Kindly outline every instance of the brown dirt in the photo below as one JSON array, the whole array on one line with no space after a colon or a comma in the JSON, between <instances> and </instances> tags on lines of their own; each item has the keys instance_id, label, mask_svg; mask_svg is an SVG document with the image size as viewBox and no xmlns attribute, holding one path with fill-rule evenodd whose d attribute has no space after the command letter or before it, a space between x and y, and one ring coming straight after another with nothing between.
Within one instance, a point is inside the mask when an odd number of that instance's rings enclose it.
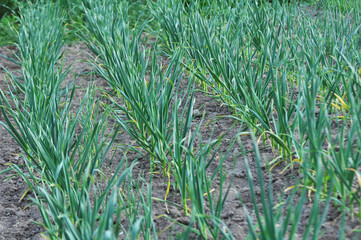
<instances>
[{"instance_id":1,"label":"brown dirt","mask_svg":"<svg viewBox=\"0 0 361 240\"><path fill-rule=\"evenodd\" d=\"M14 173L8 172L0 176L0 240L27 239L35 240L44 239L39 235L44 229L33 222L41 222L41 217L36 206L31 206L30 193L20 202L21 195L26 191L27 187L23 180L16 176L6 181ZM252 204L243 157L237 156L240 152L239 146L235 145L230 155L225 162L225 169L229 176L224 187L225 189L231 182L231 176L233 172L235 177L223 211L222 219L228 226L236 239L245 239L248 232L246 217L237 194L241 195L246 206L251 210ZM195 105L196 115L193 125L195 126L200 122L203 111L206 113L202 129L202 136L204 140L210 138L210 131L214 128L212 139L216 139L221 134L231 129L222 142L220 153L224 153L227 149L231 140L239 131L239 123L232 127L234 120L227 118L214 119L217 117L232 114L229 110L202 92L195 92L196 101ZM88 75L92 68L84 61L90 58L87 48L81 44L65 47L66 64L68 67L71 63L72 73L68 78L68 82L72 81L74 74L78 74L77 83L79 87L76 92L74 107L78 107L86 88L89 83L95 83L98 87L107 88L107 83L102 79ZM23 161L19 155L21 151L17 144L3 126L0 126L0 171L6 169L8 163L22 164ZM279 173L286 166L282 164L273 169L273 183L275 196L279 195L283 190L292 185L293 181L289 176L297 176L297 170L287 172L281 175ZM324 239L337 239L338 227L337 212L331 207L327 218L323 226L325 232ZM178 209L169 206L170 212L166 211L164 203L153 201L153 216L166 215L183 223L188 221ZM149 161L133 153L129 153L128 160L132 161L138 159L139 164L135 168L133 174L134 179L140 173L145 179L149 179ZM164 199L167 187L167 180L160 174L156 174L153 179L152 197ZM178 232L182 232L182 227L175 225L160 235L159 239L169 239L169 236L175 236ZM155 220L156 226L159 232L171 224L166 218L162 217ZM0 57L0 65L11 71L19 71L18 66ZM242 142L246 150L253 150L252 139L248 136L242 136ZM0 70L0 87L4 92L7 88L5 70ZM261 150L262 157L269 160L273 160L276 156L270 149ZM309 201L304 207L305 215L302 219L302 226L307 225L307 212L313 207ZM256 174L256 170L253 153L247 153L254 177ZM133 142L127 134L120 134L119 144ZM167 200L179 203L179 195L172 190ZM0 53L11 57L11 52L6 48L0 48ZM351 230L358 223L347 222L347 230ZM217 190L219 189L219 180L216 179L212 186ZM259 197L259 187L255 186L258 199ZM266 175L267 169L263 162L263 169ZM0 121L5 120L0 113ZM204 125L209 121L214 121L209 125ZM117 154L117 158L121 159L121 154ZM216 161L211 169L216 167ZM161 61L167 62L166 58Z\"/></svg>"}]
</instances>

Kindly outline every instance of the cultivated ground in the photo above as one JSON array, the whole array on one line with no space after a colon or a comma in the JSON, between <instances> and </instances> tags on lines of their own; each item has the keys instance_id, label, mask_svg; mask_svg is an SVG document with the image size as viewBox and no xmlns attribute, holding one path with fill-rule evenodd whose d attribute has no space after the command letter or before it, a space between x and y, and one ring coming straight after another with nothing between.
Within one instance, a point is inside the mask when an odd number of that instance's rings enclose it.
<instances>
[{"instance_id":1,"label":"cultivated ground","mask_svg":"<svg viewBox=\"0 0 361 240\"><path fill-rule=\"evenodd\" d=\"M240 239L361 239L361 155L359 150L361 146L361 64L360 11L346 13L336 8L320 8L302 1L290 5L264 2L220 0L216 1L177 1L173 4L165 0L127 5L127 1L84 1L68 4L74 8L64 13L58 2L44 1L20 9L19 48L22 52L22 67L16 63L15 55L21 57L16 46L0 47L0 118L0 176L0 240L31 239L67 239L71 236L103 236L96 238L143 239ZM35 183L31 191L23 179L10 169L11 164L18 166L33 178L28 182ZM65 80L54 69L58 70L60 55L65 69L71 69ZM177 97L184 96L187 101L194 95L194 111L184 111L189 105ZM10 130L6 130L7 114L15 117L9 121L21 123ZM115 139L103 162L102 154L111 136ZM75 86L73 96L53 86L60 85L68 90L73 82ZM54 36L78 39L72 44L54 40ZM134 22L145 17L153 20L142 25ZM19 83L9 91L9 80ZM26 159L20 146L21 141L28 154ZM82 40L72 31L81 29ZM48 123L38 125L39 119L49 119ZM190 127L180 134L189 119ZM207 150L206 143L217 143ZM17 143L9 132L20 138ZM95 89L95 101L89 93ZM70 111L65 110L71 98ZM182 73L181 78L176 74L179 68ZM132 174L120 175L130 169ZM30 74L21 79L22 72ZM114 129L122 124L116 135ZM39 206L33 203L36 196Z\"/></svg>"},{"instance_id":2,"label":"cultivated ground","mask_svg":"<svg viewBox=\"0 0 361 240\"><path fill-rule=\"evenodd\" d=\"M31 205L32 192L27 192L27 186L22 179L17 176L13 176L13 171L0 175L0 240L30 239L34 240L43 239L40 234L44 228L34 223L42 221L36 206ZM235 144L225 162L224 167L228 174L224 189L231 185L230 190L222 215L222 219L227 225L236 239L245 239L248 232L246 217L239 196L241 196L245 205L252 212L252 204L246 172L245 163L239 145ZM205 115L201 132L204 139L216 139L222 134L227 133L221 143L219 154L224 154L227 150L233 137L239 132L239 125L229 118L218 118L232 113L227 108L198 90L195 95L195 118L193 123L195 127L201 121L203 110ZM107 88L107 82L93 75L88 74L91 70L87 62L89 55L87 48L81 44L76 44L65 48L66 65L71 65L72 73L80 74L76 81L77 87L74 108L78 105L81 100L86 86L91 82L102 88ZM183 228L164 217L164 214L180 223L187 225L189 219L184 216L184 212L173 206L168 206L169 211L167 211L164 203L153 200L153 214L160 239L169 239L169 236L176 236ZM17 144L3 126L0 126L0 171L7 169L9 163L22 164L21 151ZM286 165L280 164L272 169L272 180L275 196L279 196L285 189L293 184L298 173L298 169L289 170L280 174ZM339 215L331 205L326 220L322 227L324 234L323 239L337 239L339 226ZM133 178L140 176L146 180L149 179L149 161L133 152L128 152L128 162L138 161L133 173ZM162 174L155 174L153 178L152 197L164 199L167 188L167 182ZM121 132L116 143L119 147L132 143L132 139L125 133ZM13 72L20 71L17 65L0 57L0 65ZM301 224L304 228L308 221L307 211L312 207L312 198L305 204ZM253 142L250 136L241 136L245 150L253 150ZM5 70L0 70L0 87L4 92L7 88L6 75ZM261 154L264 159L271 160L277 156L269 149L261 150ZM171 188L167 200L177 203L180 196ZM116 155L113 163L107 171L112 172L111 168L117 165L124 153L120 149ZM254 162L254 156L251 152L247 154L253 174L257 174ZM17 51L12 47L1 47L0 53L12 57L11 51ZM357 226L358 222L349 220L346 227L346 232L350 232L353 228ZM217 178L213 184L215 193L219 188ZM347 236L357 240L361 235L352 234ZM267 177L267 168L264 163L262 167L265 177ZM255 191L258 199L260 192L259 187L257 185ZM159 60L167 64L167 59L163 58ZM217 167L217 161L215 161L211 169ZM0 114L0 121L5 120ZM299 233L302 237L302 226ZM213 129L213 135L209 136Z\"/></svg>"}]
</instances>

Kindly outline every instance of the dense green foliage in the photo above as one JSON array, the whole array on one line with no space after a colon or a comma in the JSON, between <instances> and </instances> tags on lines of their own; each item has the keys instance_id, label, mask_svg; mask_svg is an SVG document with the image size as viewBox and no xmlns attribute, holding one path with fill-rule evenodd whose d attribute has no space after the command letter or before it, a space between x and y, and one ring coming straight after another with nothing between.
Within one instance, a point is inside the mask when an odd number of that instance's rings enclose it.
<instances>
[{"instance_id":1,"label":"dense green foliage","mask_svg":"<svg viewBox=\"0 0 361 240\"><path fill-rule=\"evenodd\" d=\"M247 219L250 239L298 239L301 233L303 239L319 239L323 233L322 226L331 205L340 212L339 239L345 238L345 226L349 216L361 220L361 103L361 26L360 2L339 0L301 1L291 2L238 0L196 1L186 0L131 1L109 0L48 1L42 0L35 3L6 2L19 13L4 13L0 23L7 22L5 33L18 24L16 46L18 50L16 61L21 68L21 78L8 71L9 89L0 89L0 109L5 119L2 123L23 150L24 166L11 165L11 169L24 178L42 215L46 238L53 239L156 239L163 230L156 225L151 206L156 202L175 205L190 220L188 225L162 215L185 229L178 236L184 240L195 236L204 239L235 239L222 216L222 211L233 183L232 173L223 170L227 158L236 145L242 150L233 161L244 161L253 206L251 210L244 203L241 191L238 195ZM96 74L107 82L112 91L88 86L87 92L78 109L74 110L73 103L76 81L66 82L70 70L63 67L62 58L64 44L74 40L84 42L93 54L89 63ZM194 124L194 94L197 90L211 96L221 105L227 106L232 113L229 117L242 127L228 144L226 151L220 151L224 135L214 137L211 132L209 139L202 139L202 123ZM150 162L149 179L133 175L132 168L138 162L129 163L124 155L113 170L104 163L112 163L112 151L121 147L115 142L120 130L135 141L127 145L124 152L134 151ZM289 170L295 179L292 185L276 198L271 182L272 170L283 164L282 172ZM152 195L152 176L160 171L168 188L163 200ZM253 158L246 154L241 139L245 135L253 136ZM272 150L277 157L273 159L261 159L260 147ZM167 200L170 187L181 197L178 203ZM301 222L305 205L312 198L306 223ZM167 58L166 67L159 62L160 57ZM230 186L225 186L227 177L232 179ZM268 171L261 167L264 162Z\"/></svg>"}]
</instances>

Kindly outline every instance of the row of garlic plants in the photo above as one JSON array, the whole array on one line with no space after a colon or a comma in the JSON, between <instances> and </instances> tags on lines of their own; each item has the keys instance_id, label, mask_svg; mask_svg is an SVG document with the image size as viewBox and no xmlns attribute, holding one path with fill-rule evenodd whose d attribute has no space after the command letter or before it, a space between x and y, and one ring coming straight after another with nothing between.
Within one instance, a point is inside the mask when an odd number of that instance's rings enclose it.
<instances>
[{"instance_id":1,"label":"row of garlic plants","mask_svg":"<svg viewBox=\"0 0 361 240\"><path fill-rule=\"evenodd\" d=\"M360 12L356 9L346 14L335 9L315 13L297 5L279 4L278 2L258 4L251 1L225 1L219 0L210 5L203 5L198 1L179 2L158 1L151 5L153 15L162 30L160 34L164 50L169 55L182 48L186 53L185 66L190 73L195 75L198 81L209 94L228 106L234 113L231 117L243 123L246 129L256 135L258 139L278 153L279 157L268 161L270 169L281 163L286 163L285 170L299 165L300 173L300 183L289 187L307 191L314 194L314 201L324 201L326 207L330 200L343 212L340 226L340 237L343 238L346 216L361 218L360 175L361 156L358 150L361 146L360 104L361 80L360 28L359 24ZM305 238L311 235L316 238L324 214L319 214L320 209L314 205L309 226L315 223L313 232L307 227ZM264 228L274 233L275 224L266 210L265 221L257 216L257 220L263 239L270 239L262 227L266 223L271 224ZM282 239L286 235L278 236L271 239ZM300 210L294 220L302 216ZM290 234L281 227L283 234ZM261 204L265 211L267 205ZM249 227L253 228L252 220Z\"/></svg>"},{"instance_id":2,"label":"row of garlic plants","mask_svg":"<svg viewBox=\"0 0 361 240\"><path fill-rule=\"evenodd\" d=\"M181 234L185 240L192 234L198 235L205 239L211 238L215 239L221 236L228 239L234 239L221 218L221 214L229 188L223 195L223 188L219 190L218 197L212 191L212 182L216 176L220 176L220 184L223 185L226 177L222 167L227 154L220 157L220 167L209 175L208 167L215 158L219 144L220 139L203 142L199 133L201 123L192 129L194 97L194 83L192 74L184 75L185 69L182 63L184 56L184 50L175 51L170 58L166 66L161 65L160 52L157 48L157 42L147 47L149 43L145 29L147 22L132 27L128 18L129 6L127 2L110 0L105 1L89 0L83 3L85 19L85 30L82 34L82 38L96 57L92 62L97 74L107 81L113 91L105 94L111 103L111 115L127 134L133 138L136 143L134 150L144 151L144 157L149 158L151 165L151 171L160 169L168 183L168 189L164 199L153 199L177 206L190 218L190 223ZM167 201L168 190L172 186L181 196L180 204ZM181 81L186 82L184 90L180 88ZM175 223L183 225L173 219Z\"/></svg>"},{"instance_id":3,"label":"row of garlic plants","mask_svg":"<svg viewBox=\"0 0 361 240\"><path fill-rule=\"evenodd\" d=\"M212 189L212 180L219 175L222 186L226 176L221 166L226 156L221 156L220 165L210 176L205 171L215 158L220 140L203 142L199 135L200 125L191 131L191 124L193 116L193 83L191 75L186 91L182 93L179 88L184 69L181 63L183 50L174 54L166 70L158 62L159 53L155 47L152 54L141 47L145 42L143 26L131 27L127 17L127 2L90 0L74 6L84 12L85 26L81 37L97 57L91 63L98 74L107 81L114 91L100 90L110 102L99 104L94 86L90 86L78 109L74 109L72 102L76 88L76 79L68 84L70 69L63 66L62 60L66 15L60 2L50 3L45 1L29 2L20 9L20 27L17 46L20 54L16 57L22 73L21 79L9 72L9 88L1 91L1 109L6 121L2 123L22 148L25 165L12 165L9 170L14 170L25 180L33 194L33 200L38 206L43 218L41 225L45 228L44 238L53 239L102 239L135 238L156 239L158 235L152 213L152 201L169 201L151 198L151 182L143 185L144 179L133 180L131 172L135 162L129 167L125 156L110 176L104 172L103 163L109 160L120 127L132 137L138 145L132 148L151 160L151 171L160 168L169 179L168 188L172 185L181 195L181 204L177 205L191 220L189 226L184 226L183 239L195 234L205 238L216 238L221 235L228 239L234 238L220 218L228 189L225 197L222 189L215 196ZM112 135L107 135L109 117L114 118L117 124L111 129ZM206 201L210 208L204 208Z\"/></svg>"},{"instance_id":4,"label":"row of garlic plants","mask_svg":"<svg viewBox=\"0 0 361 240\"><path fill-rule=\"evenodd\" d=\"M146 208L134 209L134 203L150 203L149 195L139 193L148 189L141 181L135 182L132 178L131 172L134 164L128 165L125 158L120 159L117 168L108 175L102 166L104 162L109 160L119 128L114 126L111 136L106 134L108 126L108 109L101 107L96 99L94 86L89 86L79 108L75 109L73 105L76 81L68 81L70 68L65 68L62 60L66 14L57 2L39 1L35 3L29 2L21 7L19 21L21 25L18 34L18 52L16 61L21 68L21 77L8 71L9 88L0 90L0 108L5 119L2 123L23 150L22 157L24 164L12 164L8 170L15 170L28 184L34 202L38 207L42 217L40 224L46 231L41 235L47 239L116 239L120 237L135 238L138 232L144 231L137 221L143 217L149 226L146 231L152 230L151 209ZM134 185L140 189L137 193L125 195L133 190ZM122 224L124 218L129 220Z\"/></svg>"},{"instance_id":5,"label":"row of garlic plants","mask_svg":"<svg viewBox=\"0 0 361 240\"><path fill-rule=\"evenodd\" d=\"M185 229L181 236L184 240L195 235L205 239L234 238L220 216L230 188L222 189L227 177L222 165L229 151L218 160L219 167L212 173L209 168L217 153L222 139L202 141L199 125L192 129L195 84L200 85L211 95L230 108L235 113L231 117L243 124L245 130L279 153L279 157L269 161L270 168L284 162L290 170L297 164L301 174L298 183L290 187L292 194L281 201L274 199L271 186L264 181L260 165L262 160L258 151L258 141L254 141L257 176L253 176L246 158L247 172L256 219L245 206L251 239L290 239L298 237L299 228L303 228L303 238L318 238L330 202L339 207L342 212L340 237L342 237L347 214L360 218L360 183L354 184L359 177L360 156L357 150L361 145L358 101L360 93L360 41L357 23L360 14L356 10L346 15L336 11L325 11L315 18L295 5L262 4L251 1L174 1L149 2L148 6L156 22L130 24L128 1L106 0L85 0L74 3L84 15L81 37L96 57L91 62L97 74L107 81L113 91L100 90L107 99L106 104L99 105L92 85L79 109L74 112L71 104L76 85L61 86L70 71L61 64L65 14L57 4L41 1L21 9L18 61L22 69L21 79L9 72L10 86L7 91L1 91L1 109L5 119L4 125L24 150L25 167L12 166L27 182L35 197L34 201L40 208L48 239L107 239L130 238L156 239L162 230L156 229L152 213L152 202L160 201L177 206L191 219L188 227L170 218ZM160 169L168 182L168 190L164 199L152 199L152 183L143 184L143 180L135 181L124 157L111 177L104 175L102 166L113 146L119 126L137 142L132 148L150 160L151 172ZM311 194L314 201L307 226L299 226L304 205ZM170 186L181 194L180 204L168 202L167 197ZM149 26L155 27L154 36L160 39L149 48L147 30ZM113 118L116 124L110 137L105 134L109 118ZM254 184L261 185L261 205L256 199ZM213 191L212 182L217 175L221 181L216 195ZM170 58L168 66L162 66L159 62L162 53ZM181 88L181 80L188 83L186 89Z\"/></svg>"}]
</instances>

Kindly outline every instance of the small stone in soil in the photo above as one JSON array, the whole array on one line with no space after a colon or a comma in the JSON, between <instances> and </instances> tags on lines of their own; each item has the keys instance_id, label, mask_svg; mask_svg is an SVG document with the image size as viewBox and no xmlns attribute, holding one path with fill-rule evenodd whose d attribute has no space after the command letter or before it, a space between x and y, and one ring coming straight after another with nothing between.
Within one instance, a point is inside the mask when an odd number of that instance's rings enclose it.
<instances>
[{"instance_id":1,"label":"small stone in soil","mask_svg":"<svg viewBox=\"0 0 361 240\"><path fill-rule=\"evenodd\" d=\"M221 217L224 218L228 218L233 216L234 214L234 212L230 210L226 210L228 211L223 212Z\"/></svg>"},{"instance_id":2,"label":"small stone in soil","mask_svg":"<svg viewBox=\"0 0 361 240\"><path fill-rule=\"evenodd\" d=\"M185 225L189 225L190 222L188 217L182 217L178 219L178 222Z\"/></svg>"},{"instance_id":3,"label":"small stone in soil","mask_svg":"<svg viewBox=\"0 0 361 240\"><path fill-rule=\"evenodd\" d=\"M174 218L179 217L182 215L180 211L176 208L173 208L169 209L169 215Z\"/></svg>"}]
</instances>

